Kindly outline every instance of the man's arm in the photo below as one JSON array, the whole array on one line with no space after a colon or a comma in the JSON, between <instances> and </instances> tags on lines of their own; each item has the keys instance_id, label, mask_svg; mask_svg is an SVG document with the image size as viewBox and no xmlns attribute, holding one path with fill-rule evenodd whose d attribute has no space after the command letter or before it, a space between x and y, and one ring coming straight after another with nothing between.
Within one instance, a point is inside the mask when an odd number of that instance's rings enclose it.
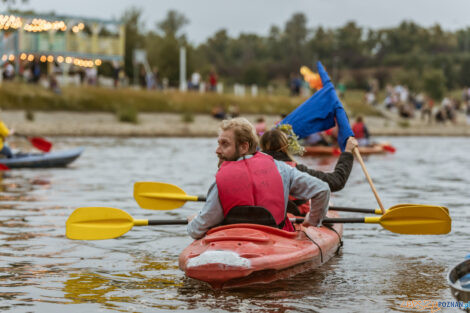
<instances>
[{"instance_id":1,"label":"man's arm","mask_svg":"<svg viewBox=\"0 0 470 313\"><path fill-rule=\"evenodd\" d=\"M218 197L218 191L216 183L214 182L209 189L206 199L206 202L204 206L195 218L188 224L187 229L188 233L192 238L197 239L202 238L207 231L211 228L221 223L224 219L223 210Z\"/></svg>"},{"instance_id":2,"label":"man's arm","mask_svg":"<svg viewBox=\"0 0 470 313\"><path fill-rule=\"evenodd\" d=\"M310 175L320 179L325 182L328 183L329 187L332 192L338 191L344 188L350 174L353 164L353 157L352 153L348 152L343 152L340 156L334 170L334 172L328 173L308 168L308 167L302 164L297 164L296 168L302 172L306 172Z\"/></svg>"},{"instance_id":3,"label":"man's arm","mask_svg":"<svg viewBox=\"0 0 470 313\"><path fill-rule=\"evenodd\" d=\"M309 175L309 174L301 172L295 168L294 168L282 162L275 161L283 179L286 179L288 189L291 195L299 199L304 199L306 200L311 199L311 203L310 214L306 218L308 223L312 225L320 225L327 212L330 195L330 191L328 184L315 177Z\"/></svg>"}]
</instances>

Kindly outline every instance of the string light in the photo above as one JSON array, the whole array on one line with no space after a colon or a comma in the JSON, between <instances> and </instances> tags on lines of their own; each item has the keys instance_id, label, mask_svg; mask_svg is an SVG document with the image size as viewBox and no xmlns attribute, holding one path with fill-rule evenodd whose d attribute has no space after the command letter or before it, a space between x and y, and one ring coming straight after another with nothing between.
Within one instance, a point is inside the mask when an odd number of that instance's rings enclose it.
<instances>
[{"instance_id":1,"label":"string light","mask_svg":"<svg viewBox=\"0 0 470 313\"><path fill-rule=\"evenodd\" d=\"M28 32L61 31L67 31L67 24L63 21L50 21L40 18L34 18L32 19L28 18L28 22L23 23L24 18L17 16L0 14L0 30L17 29L21 27ZM33 54L21 53L18 57L23 61L27 60L27 61L31 62L38 58L43 63L48 62L50 63L56 61L59 63L65 63L83 67L87 67L102 66L102 60L100 59L89 60L91 59L82 59L68 56L68 57L61 56L45 55L36 56ZM85 23L80 22L72 27L72 32L77 33L85 29ZM15 55L11 54L5 54L0 58L3 62L15 60Z\"/></svg>"},{"instance_id":2,"label":"string light","mask_svg":"<svg viewBox=\"0 0 470 313\"><path fill-rule=\"evenodd\" d=\"M40 32L54 30L67 31L67 26L65 22L61 20L52 21L48 21L44 19L40 18L33 18L30 22L23 25L23 21L21 17L16 16L12 15L0 15L0 30L17 29L23 26L23 29L28 32ZM76 25L72 27L72 32L77 33L85 29L85 25L82 21Z\"/></svg>"},{"instance_id":3,"label":"string light","mask_svg":"<svg viewBox=\"0 0 470 313\"><path fill-rule=\"evenodd\" d=\"M38 18L34 18L31 22L31 23L27 24L24 26L24 30L30 32L39 32L53 30L59 30L64 31L67 29L66 25L64 21L56 21L50 22L46 20Z\"/></svg>"},{"instance_id":4,"label":"string light","mask_svg":"<svg viewBox=\"0 0 470 313\"><path fill-rule=\"evenodd\" d=\"M3 30L8 30L9 28L16 29L17 29L22 26L22 23L21 18L17 17L13 15L0 15L0 30L5 29Z\"/></svg>"}]
</instances>

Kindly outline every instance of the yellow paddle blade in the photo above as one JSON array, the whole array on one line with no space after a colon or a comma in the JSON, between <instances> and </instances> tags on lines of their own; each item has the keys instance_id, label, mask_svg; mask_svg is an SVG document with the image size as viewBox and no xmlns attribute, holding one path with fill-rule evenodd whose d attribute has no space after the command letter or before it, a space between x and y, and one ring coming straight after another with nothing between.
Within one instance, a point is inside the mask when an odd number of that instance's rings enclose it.
<instances>
[{"instance_id":1,"label":"yellow paddle blade","mask_svg":"<svg viewBox=\"0 0 470 313\"><path fill-rule=\"evenodd\" d=\"M179 187L171 184L156 182L136 182L134 185L134 197L141 208L157 210L171 210L183 206L186 201L197 201L198 197L188 195Z\"/></svg>"},{"instance_id":2,"label":"yellow paddle blade","mask_svg":"<svg viewBox=\"0 0 470 313\"><path fill-rule=\"evenodd\" d=\"M449 212L448 208L441 206L430 205L420 204L397 204L399 205L395 205L389 208L389 210L396 209L396 208L409 207L411 206L416 207L431 208L441 208L448 213L450 213Z\"/></svg>"},{"instance_id":3,"label":"yellow paddle blade","mask_svg":"<svg viewBox=\"0 0 470 313\"><path fill-rule=\"evenodd\" d=\"M66 235L68 239L87 240L96 240L116 238L128 232L134 225L134 219L127 213L119 209L107 207L83 207L75 210L69 217L66 222Z\"/></svg>"},{"instance_id":4,"label":"yellow paddle blade","mask_svg":"<svg viewBox=\"0 0 470 313\"><path fill-rule=\"evenodd\" d=\"M417 235L424 234L448 234L451 230L451 219L446 210L437 206L405 206L401 207L396 207L392 210L387 210L385 214L380 217L365 218L365 223L379 223L386 229L393 232L403 234L413 234Z\"/></svg>"}]
</instances>

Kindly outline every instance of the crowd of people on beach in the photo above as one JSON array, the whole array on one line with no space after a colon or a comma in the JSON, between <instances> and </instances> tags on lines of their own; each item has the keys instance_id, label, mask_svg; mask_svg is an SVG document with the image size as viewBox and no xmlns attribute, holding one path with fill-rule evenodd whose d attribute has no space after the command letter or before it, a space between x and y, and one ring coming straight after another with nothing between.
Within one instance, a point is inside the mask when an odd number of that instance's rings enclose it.
<instances>
[{"instance_id":1,"label":"crowd of people on beach","mask_svg":"<svg viewBox=\"0 0 470 313\"><path fill-rule=\"evenodd\" d=\"M463 88L461 99L451 96L447 96L437 103L430 97L423 92L414 92L404 85L387 85L385 88L385 98L381 103L378 96L379 92L378 88L371 85L365 95L365 103L372 106L378 106L381 104L383 108L390 112L394 112L400 117L406 119L412 119L416 118L429 124L436 123L445 124L448 122L451 124L457 124L457 116L459 112L465 114L467 118L467 124L470 124L470 87Z\"/></svg>"}]
</instances>

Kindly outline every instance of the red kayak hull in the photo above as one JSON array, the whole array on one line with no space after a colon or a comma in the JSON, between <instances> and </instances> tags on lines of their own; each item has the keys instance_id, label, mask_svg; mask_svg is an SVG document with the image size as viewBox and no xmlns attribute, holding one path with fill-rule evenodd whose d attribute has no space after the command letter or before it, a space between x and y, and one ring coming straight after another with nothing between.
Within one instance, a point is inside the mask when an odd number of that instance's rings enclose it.
<instances>
[{"instance_id":1,"label":"red kayak hull","mask_svg":"<svg viewBox=\"0 0 470 313\"><path fill-rule=\"evenodd\" d=\"M304 152L303 156L336 156L340 154L340 150L336 147L326 146L308 146L304 148ZM379 144L372 146L367 146L359 147L359 152L360 150L361 155L368 155L378 154L395 153L395 148L390 145L385 145Z\"/></svg>"},{"instance_id":2,"label":"red kayak hull","mask_svg":"<svg viewBox=\"0 0 470 313\"><path fill-rule=\"evenodd\" d=\"M342 224L334 224L331 229L327 227L305 227L295 224L296 232L288 232L267 226L252 224L233 224L214 228L209 231L204 238L195 241L180 254L179 261L180 269L184 271L188 277L209 283L214 289L243 287L250 284L267 283L292 276L300 272L317 267L329 260L339 250L342 233ZM338 216L333 212L329 212L329 216Z\"/></svg>"}]
</instances>

